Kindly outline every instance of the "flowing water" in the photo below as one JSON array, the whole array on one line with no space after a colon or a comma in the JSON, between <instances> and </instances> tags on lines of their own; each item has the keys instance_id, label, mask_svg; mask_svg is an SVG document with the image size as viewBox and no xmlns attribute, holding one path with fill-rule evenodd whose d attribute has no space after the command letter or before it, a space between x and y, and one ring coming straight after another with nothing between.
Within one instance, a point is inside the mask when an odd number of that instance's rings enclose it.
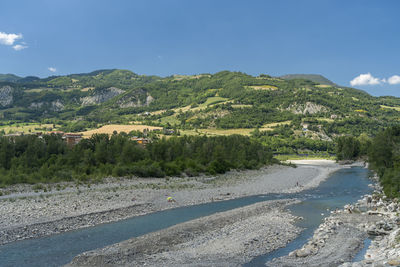
<instances>
[{"instance_id":1,"label":"flowing water","mask_svg":"<svg viewBox=\"0 0 400 267\"><path fill-rule=\"evenodd\" d=\"M317 188L305 191L303 196L304 198L301 203L290 206L289 210L295 215L305 218L296 224L305 229L299 236L285 247L274 251L268 254L257 257L243 266L265 266L265 263L275 258L283 256L288 254L292 251L301 248L313 234L316 229L322 222L325 217L329 216L330 211L341 208L348 203L354 203L364 195L373 191L368 185L372 182L369 179L370 172L366 169L358 167L354 167L349 169L343 169L333 174L329 179L324 182Z\"/></svg>"},{"instance_id":2,"label":"flowing water","mask_svg":"<svg viewBox=\"0 0 400 267\"><path fill-rule=\"evenodd\" d=\"M69 263L76 255L86 251L102 247L134 237L169 227L176 224L215 213L237 208L267 200L287 198L300 198L303 202L289 207L293 214L305 218L297 224L305 229L299 236L286 247L256 258L245 266L259 266L274 258L288 253L293 250L302 246L312 234L315 229L321 222L323 218L329 214L329 210L342 207L347 203L353 203L363 195L370 192L368 174L368 170L358 167L338 170L317 188L293 194L272 194L256 196L179 208L158 212L147 215L135 217L117 222L99 225L94 227L73 231L42 238L19 241L0 246L0 266L58 266Z\"/></svg>"}]
</instances>

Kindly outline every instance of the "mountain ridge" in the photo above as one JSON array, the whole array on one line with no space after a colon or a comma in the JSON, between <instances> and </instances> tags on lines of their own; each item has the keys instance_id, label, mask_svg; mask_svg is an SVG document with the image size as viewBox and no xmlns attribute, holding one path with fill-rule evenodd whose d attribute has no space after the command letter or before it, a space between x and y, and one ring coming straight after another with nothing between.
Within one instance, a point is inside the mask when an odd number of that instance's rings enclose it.
<instances>
[{"instance_id":1,"label":"mountain ridge","mask_svg":"<svg viewBox=\"0 0 400 267\"><path fill-rule=\"evenodd\" d=\"M287 74L285 75L279 76L279 78L290 80L293 79L303 79L312 81L320 84L322 85L339 86L322 75L318 74Z\"/></svg>"}]
</instances>

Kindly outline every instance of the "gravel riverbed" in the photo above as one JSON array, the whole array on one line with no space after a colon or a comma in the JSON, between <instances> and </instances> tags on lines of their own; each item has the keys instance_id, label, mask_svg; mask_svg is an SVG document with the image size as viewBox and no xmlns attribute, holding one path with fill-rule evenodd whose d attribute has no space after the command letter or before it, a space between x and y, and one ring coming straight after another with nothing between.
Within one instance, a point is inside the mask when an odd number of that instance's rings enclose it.
<instances>
[{"instance_id":1,"label":"gravel riverbed","mask_svg":"<svg viewBox=\"0 0 400 267\"><path fill-rule=\"evenodd\" d=\"M208 176L161 179L151 178L109 179L99 184L86 185L62 184L62 187L54 185L52 190L45 192L35 192L31 186L21 185L2 190L3 195L0 199L0 245L22 239L40 237L114 221L162 210L178 207L255 195L272 193L295 192L317 186L333 172L342 167L332 161L320 160L306 164L300 163L297 168L278 165L270 166L260 170L234 171L225 174L212 177ZM166 197L172 197L176 202L168 202ZM66 187L58 191L53 188Z\"/></svg>"},{"instance_id":2,"label":"gravel riverbed","mask_svg":"<svg viewBox=\"0 0 400 267\"><path fill-rule=\"evenodd\" d=\"M283 266L287 267L304 266L332 266L351 267L374 266L400 266L400 205L396 199L389 199L385 197L378 183L374 185L376 191L371 195L366 195L354 205L350 204L346 205L342 210L333 211L316 230L308 242L301 248L292 252L288 255L275 259L265 264L268 266ZM371 244L367 249L363 260L357 262L353 262L353 258L362 248L367 237L374 239Z\"/></svg>"},{"instance_id":3,"label":"gravel riverbed","mask_svg":"<svg viewBox=\"0 0 400 267\"><path fill-rule=\"evenodd\" d=\"M273 201L266 201L228 211L218 213L180 224L103 248L87 252L77 256L68 266L194 266L239 266L252 258L269 252L285 245L296 237L301 230L293 224L295 217L285 210L286 205L295 203L295 200L277 200Z\"/></svg>"}]
</instances>

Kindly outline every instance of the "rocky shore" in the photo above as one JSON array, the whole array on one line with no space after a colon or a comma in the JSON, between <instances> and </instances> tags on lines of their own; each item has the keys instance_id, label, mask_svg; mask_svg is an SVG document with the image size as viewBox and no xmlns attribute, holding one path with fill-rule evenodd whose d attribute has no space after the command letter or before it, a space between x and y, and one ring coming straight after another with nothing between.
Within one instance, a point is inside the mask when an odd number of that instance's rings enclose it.
<instances>
[{"instance_id":1,"label":"rocky shore","mask_svg":"<svg viewBox=\"0 0 400 267\"><path fill-rule=\"evenodd\" d=\"M142 215L157 211L178 207L236 198L253 195L272 193L295 192L317 186L333 172L342 167L331 161L319 161L314 163L300 165L296 168L276 165L258 170L243 171L239 172L234 171L226 174L212 177L207 176L195 177L160 179L153 178L109 179L100 184L84 185L67 184L53 185L52 189L36 190L31 186L22 185L0 190L2 194L0 198L0 245L28 238L35 238L119 220L134 216ZM168 202L167 197L172 197L174 201Z\"/></svg>"},{"instance_id":2,"label":"rocky shore","mask_svg":"<svg viewBox=\"0 0 400 267\"><path fill-rule=\"evenodd\" d=\"M373 194L364 197L359 204L368 206L368 211L364 212L370 217L372 216L378 218L377 220L364 222L364 229L371 238L372 240L371 244L368 248L364 256L364 260L357 262L347 262L340 266L344 267L377 266L400 266L400 202L396 199L387 199L380 186L376 184L376 188Z\"/></svg>"},{"instance_id":3,"label":"rocky shore","mask_svg":"<svg viewBox=\"0 0 400 267\"><path fill-rule=\"evenodd\" d=\"M397 200L390 200L386 198L377 183L373 195L366 195L354 205L346 205L343 210L332 211L331 216L327 217L314 233L313 237L301 248L292 252L286 256L278 258L266 264L268 266L340 266L344 267L375 266L400 266L400 206ZM364 256L364 260L357 262L353 262L353 257L363 248L364 240L369 237L373 240L366 252Z\"/></svg>"},{"instance_id":4,"label":"rocky shore","mask_svg":"<svg viewBox=\"0 0 400 267\"><path fill-rule=\"evenodd\" d=\"M162 230L96 250L87 252L77 256L68 266L193 266L194 262L198 266L239 266L252 258L269 252L285 245L296 237L301 230L293 224L295 217L285 210L286 206L295 203L295 200L277 200L262 202L229 211L219 213L176 225Z\"/></svg>"}]
</instances>

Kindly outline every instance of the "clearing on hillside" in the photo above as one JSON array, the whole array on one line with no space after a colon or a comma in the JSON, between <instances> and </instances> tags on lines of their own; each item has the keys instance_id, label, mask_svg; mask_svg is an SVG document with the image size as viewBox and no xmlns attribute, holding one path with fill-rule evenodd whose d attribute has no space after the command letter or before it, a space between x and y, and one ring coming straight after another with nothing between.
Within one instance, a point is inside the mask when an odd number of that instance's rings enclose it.
<instances>
[{"instance_id":1,"label":"clearing on hillside","mask_svg":"<svg viewBox=\"0 0 400 267\"><path fill-rule=\"evenodd\" d=\"M94 134L107 134L111 135L115 131L118 133L123 132L128 133L132 131L139 131L143 132L146 128L147 129L151 131L156 130L160 130L164 129L162 127L158 127L145 125L124 125L113 124L109 125L105 125L97 129L81 132L85 138L91 137Z\"/></svg>"},{"instance_id":2,"label":"clearing on hillside","mask_svg":"<svg viewBox=\"0 0 400 267\"><path fill-rule=\"evenodd\" d=\"M271 91L279 89L278 88L278 87L270 85L259 85L257 86L247 86L245 87L250 88L256 90L271 90Z\"/></svg>"},{"instance_id":3,"label":"clearing on hillside","mask_svg":"<svg viewBox=\"0 0 400 267\"><path fill-rule=\"evenodd\" d=\"M392 109L398 111L400 111L400 107L394 107L382 105L380 107L383 109Z\"/></svg>"},{"instance_id":4,"label":"clearing on hillside","mask_svg":"<svg viewBox=\"0 0 400 267\"><path fill-rule=\"evenodd\" d=\"M52 127L56 125L50 124L29 123L19 123L15 124L0 126L0 131L3 130L6 134L10 133L21 132L25 134L37 132L47 132L56 130L57 126L54 128Z\"/></svg>"}]
</instances>

